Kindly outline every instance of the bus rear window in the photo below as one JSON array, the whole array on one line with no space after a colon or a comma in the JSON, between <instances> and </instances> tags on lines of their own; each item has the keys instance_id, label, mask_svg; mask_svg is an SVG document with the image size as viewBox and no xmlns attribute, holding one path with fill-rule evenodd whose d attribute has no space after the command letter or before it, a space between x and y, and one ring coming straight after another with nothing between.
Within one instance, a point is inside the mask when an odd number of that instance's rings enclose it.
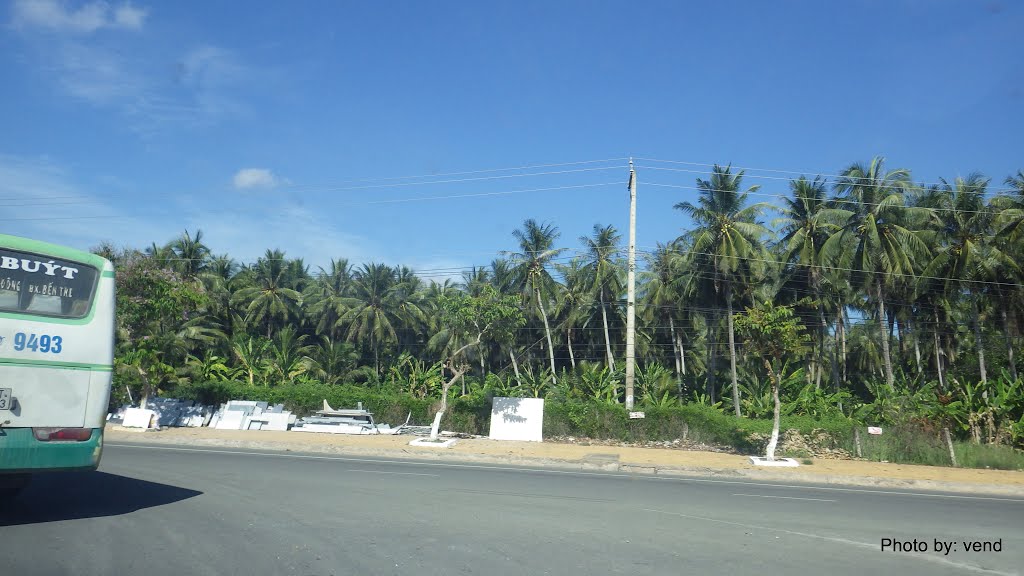
<instances>
[{"instance_id":1,"label":"bus rear window","mask_svg":"<svg viewBox=\"0 0 1024 576\"><path fill-rule=\"evenodd\" d=\"M99 272L93 267L78 263L0 248L0 312L15 312L65 318L79 318L88 315Z\"/></svg>"}]
</instances>

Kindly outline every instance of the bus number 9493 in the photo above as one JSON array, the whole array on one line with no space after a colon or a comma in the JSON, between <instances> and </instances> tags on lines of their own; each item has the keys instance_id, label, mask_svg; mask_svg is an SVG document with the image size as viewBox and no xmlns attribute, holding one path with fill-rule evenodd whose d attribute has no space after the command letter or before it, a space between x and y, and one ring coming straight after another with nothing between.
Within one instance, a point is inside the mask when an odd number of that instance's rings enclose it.
<instances>
[{"instance_id":1,"label":"bus number 9493","mask_svg":"<svg viewBox=\"0 0 1024 576\"><path fill-rule=\"evenodd\" d=\"M62 336L39 335L33 333L29 334L19 332L14 335L14 350L19 351L28 350L46 353L60 354L62 350Z\"/></svg>"}]
</instances>

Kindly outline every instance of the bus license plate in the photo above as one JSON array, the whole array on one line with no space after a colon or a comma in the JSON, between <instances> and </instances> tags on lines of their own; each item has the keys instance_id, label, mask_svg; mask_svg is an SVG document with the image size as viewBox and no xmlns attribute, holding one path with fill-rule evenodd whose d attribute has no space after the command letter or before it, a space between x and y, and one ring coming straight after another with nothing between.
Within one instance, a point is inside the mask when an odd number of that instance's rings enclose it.
<instances>
[{"instance_id":1,"label":"bus license plate","mask_svg":"<svg viewBox=\"0 0 1024 576\"><path fill-rule=\"evenodd\" d=\"M12 389L8 388L0 388L0 410L6 411L11 409L11 402L12 394L11 396Z\"/></svg>"}]
</instances>

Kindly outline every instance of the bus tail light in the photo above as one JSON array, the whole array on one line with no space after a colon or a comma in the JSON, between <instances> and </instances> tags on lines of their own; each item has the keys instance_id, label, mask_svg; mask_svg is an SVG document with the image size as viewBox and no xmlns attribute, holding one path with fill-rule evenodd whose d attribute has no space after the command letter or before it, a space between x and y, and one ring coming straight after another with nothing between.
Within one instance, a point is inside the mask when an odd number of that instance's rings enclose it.
<instances>
[{"instance_id":1,"label":"bus tail light","mask_svg":"<svg viewBox=\"0 0 1024 576\"><path fill-rule=\"evenodd\" d=\"M54 441L85 441L90 439L92 435L92 428L33 428L33 432L36 439L43 442Z\"/></svg>"}]
</instances>

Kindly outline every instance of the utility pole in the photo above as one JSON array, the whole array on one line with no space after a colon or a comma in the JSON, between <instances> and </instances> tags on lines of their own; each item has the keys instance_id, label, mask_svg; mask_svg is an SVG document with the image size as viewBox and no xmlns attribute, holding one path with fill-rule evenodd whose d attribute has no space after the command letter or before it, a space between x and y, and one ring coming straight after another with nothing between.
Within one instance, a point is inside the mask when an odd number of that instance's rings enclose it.
<instances>
[{"instance_id":1,"label":"utility pole","mask_svg":"<svg viewBox=\"0 0 1024 576\"><path fill-rule=\"evenodd\" d=\"M636 220L636 179L632 159L629 162L630 167L628 187L630 198L629 236L627 274L627 320L625 381L627 410L632 410L634 406L635 356L635 279L636 263L635 258L636 240L635 236Z\"/></svg>"}]
</instances>

